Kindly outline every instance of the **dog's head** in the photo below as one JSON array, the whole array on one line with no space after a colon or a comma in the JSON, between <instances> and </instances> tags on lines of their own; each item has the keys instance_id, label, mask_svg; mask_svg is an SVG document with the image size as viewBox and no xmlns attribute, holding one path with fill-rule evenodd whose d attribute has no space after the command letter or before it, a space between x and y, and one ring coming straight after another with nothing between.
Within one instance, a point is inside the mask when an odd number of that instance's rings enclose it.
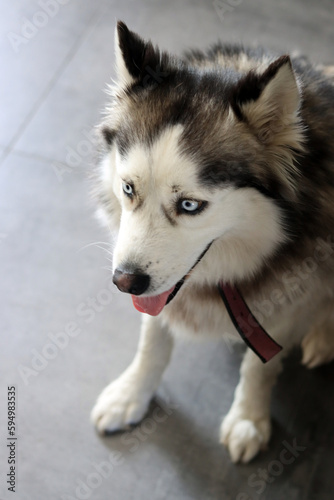
<instances>
[{"instance_id":1,"label":"dog's head","mask_svg":"<svg viewBox=\"0 0 334 500\"><path fill-rule=\"evenodd\" d=\"M117 82L113 90L113 100L100 131L107 147L102 166L101 194L110 223L115 220L118 230L114 258L114 281L120 290L136 295L135 306L152 314L158 314L177 284L192 270L191 279L214 284L220 279L231 281L243 279L257 272L266 258L272 254L287 237L284 228L284 202L294 198L295 152L301 149L302 133L299 121L300 92L288 55L270 62L253 63L255 69L244 71L213 64L196 66L192 62L175 58L155 48L119 22L116 31Z\"/></svg>"}]
</instances>

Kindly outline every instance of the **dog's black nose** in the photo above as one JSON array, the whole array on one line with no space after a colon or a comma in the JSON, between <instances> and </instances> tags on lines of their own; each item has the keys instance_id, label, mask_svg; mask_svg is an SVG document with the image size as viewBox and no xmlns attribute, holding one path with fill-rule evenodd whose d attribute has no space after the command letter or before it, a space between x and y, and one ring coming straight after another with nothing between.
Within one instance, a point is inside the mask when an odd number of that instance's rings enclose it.
<instances>
[{"instance_id":1,"label":"dog's black nose","mask_svg":"<svg viewBox=\"0 0 334 500\"><path fill-rule=\"evenodd\" d=\"M117 286L120 291L134 295L140 295L144 293L148 288L150 283L150 276L142 273L129 273L124 271L120 269L116 269L113 276L113 283Z\"/></svg>"}]
</instances>

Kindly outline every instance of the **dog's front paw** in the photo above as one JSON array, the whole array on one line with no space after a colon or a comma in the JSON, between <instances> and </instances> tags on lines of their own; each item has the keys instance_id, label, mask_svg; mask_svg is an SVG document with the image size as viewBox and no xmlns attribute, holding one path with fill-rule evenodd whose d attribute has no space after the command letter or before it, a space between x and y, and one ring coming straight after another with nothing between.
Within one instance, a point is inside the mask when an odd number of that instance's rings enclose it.
<instances>
[{"instance_id":1,"label":"dog's front paw","mask_svg":"<svg viewBox=\"0 0 334 500\"><path fill-rule=\"evenodd\" d=\"M271 424L269 419L265 418L257 420L252 420L243 415L238 412L231 410L222 422L220 434L220 441L228 448L231 458L234 463L238 462L247 463L255 457L261 449L264 449L269 440L271 431Z\"/></svg>"},{"instance_id":2,"label":"dog's front paw","mask_svg":"<svg viewBox=\"0 0 334 500\"><path fill-rule=\"evenodd\" d=\"M330 362L334 359L334 335L332 330L324 326L321 328L313 328L306 336L303 340L302 345L303 355L302 362L306 367L311 369Z\"/></svg>"},{"instance_id":3,"label":"dog's front paw","mask_svg":"<svg viewBox=\"0 0 334 500\"><path fill-rule=\"evenodd\" d=\"M138 423L144 416L148 409L149 403L153 396L153 391L148 388L141 387L135 379L124 374L105 388L100 395L91 413L91 419L99 433L106 434L122 430L128 429L130 425Z\"/></svg>"}]
</instances>

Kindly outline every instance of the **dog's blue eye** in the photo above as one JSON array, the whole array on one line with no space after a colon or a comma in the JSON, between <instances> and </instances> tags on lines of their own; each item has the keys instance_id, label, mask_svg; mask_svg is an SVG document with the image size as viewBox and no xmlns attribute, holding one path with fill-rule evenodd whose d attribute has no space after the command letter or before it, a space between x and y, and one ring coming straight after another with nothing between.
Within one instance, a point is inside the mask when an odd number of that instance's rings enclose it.
<instances>
[{"instance_id":1,"label":"dog's blue eye","mask_svg":"<svg viewBox=\"0 0 334 500\"><path fill-rule=\"evenodd\" d=\"M188 212L193 212L195 211L199 208L200 204L199 202L191 200L183 200L181 204L182 209Z\"/></svg>"},{"instance_id":2,"label":"dog's blue eye","mask_svg":"<svg viewBox=\"0 0 334 500\"><path fill-rule=\"evenodd\" d=\"M204 201L198 201L190 199L180 199L177 204L177 208L178 214L183 214L194 215L200 213L208 204L208 202Z\"/></svg>"},{"instance_id":3,"label":"dog's blue eye","mask_svg":"<svg viewBox=\"0 0 334 500\"><path fill-rule=\"evenodd\" d=\"M123 183L122 187L125 194L129 196L132 196L133 194L133 188L130 183L123 182Z\"/></svg>"}]
</instances>

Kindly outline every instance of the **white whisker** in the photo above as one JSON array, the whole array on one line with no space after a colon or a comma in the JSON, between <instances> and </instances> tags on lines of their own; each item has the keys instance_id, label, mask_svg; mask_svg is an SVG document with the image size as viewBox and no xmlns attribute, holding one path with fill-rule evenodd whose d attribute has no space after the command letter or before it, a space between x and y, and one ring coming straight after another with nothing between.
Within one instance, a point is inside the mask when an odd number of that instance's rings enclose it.
<instances>
[{"instance_id":1,"label":"white whisker","mask_svg":"<svg viewBox=\"0 0 334 500\"><path fill-rule=\"evenodd\" d=\"M98 245L111 245L111 243L109 242L94 242L90 243L77 250L77 254L78 253L85 249L95 245L96 246L99 248L103 248L102 247Z\"/></svg>"}]
</instances>

